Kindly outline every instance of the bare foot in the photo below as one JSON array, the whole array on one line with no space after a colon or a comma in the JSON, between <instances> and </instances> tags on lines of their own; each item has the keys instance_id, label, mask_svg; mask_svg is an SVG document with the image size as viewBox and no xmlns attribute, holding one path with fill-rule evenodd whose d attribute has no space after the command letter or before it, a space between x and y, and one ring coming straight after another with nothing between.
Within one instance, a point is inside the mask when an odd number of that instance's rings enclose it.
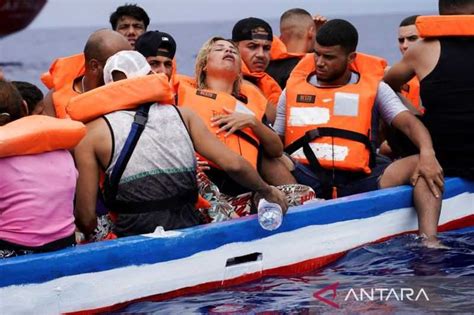
<instances>
[{"instance_id":1,"label":"bare foot","mask_svg":"<svg viewBox=\"0 0 474 315\"><path fill-rule=\"evenodd\" d=\"M428 236L427 236L423 234L419 237L421 238L422 245L428 248L435 249L449 249L451 248L447 246L440 242L436 235Z\"/></svg>"}]
</instances>

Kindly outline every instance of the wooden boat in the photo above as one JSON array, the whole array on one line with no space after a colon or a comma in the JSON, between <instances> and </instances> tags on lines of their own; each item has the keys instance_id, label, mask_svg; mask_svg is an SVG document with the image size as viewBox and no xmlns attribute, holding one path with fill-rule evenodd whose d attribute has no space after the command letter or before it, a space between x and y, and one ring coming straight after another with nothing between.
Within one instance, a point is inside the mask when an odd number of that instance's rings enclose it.
<instances>
[{"instance_id":1,"label":"wooden boat","mask_svg":"<svg viewBox=\"0 0 474 315\"><path fill-rule=\"evenodd\" d=\"M162 300L185 294L205 291L237 284L267 276L281 275L307 271L323 266L337 259L349 250L368 243L383 241L396 235L413 232L418 228L416 214L412 206L412 189L407 186L361 194L330 201L307 204L290 210L280 228L274 231L262 230L254 216L225 222L180 230L157 233L79 246L52 253L32 255L0 260L0 313L34 313L38 314L61 313L85 313L118 309L133 300L142 299ZM456 178L446 179L446 187L440 223L440 231L474 226L474 183Z\"/></svg>"}]
</instances>

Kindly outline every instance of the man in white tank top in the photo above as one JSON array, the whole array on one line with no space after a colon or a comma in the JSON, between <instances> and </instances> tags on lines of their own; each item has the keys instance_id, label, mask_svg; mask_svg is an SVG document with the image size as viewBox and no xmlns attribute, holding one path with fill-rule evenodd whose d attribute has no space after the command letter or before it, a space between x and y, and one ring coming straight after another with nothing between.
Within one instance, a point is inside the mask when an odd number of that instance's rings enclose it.
<instances>
[{"instance_id":1,"label":"man in white tank top","mask_svg":"<svg viewBox=\"0 0 474 315\"><path fill-rule=\"evenodd\" d=\"M182 146L162 146L163 150L168 149L167 157L173 159L177 157L183 162L183 167L188 173L182 172L189 188L193 185L191 177L195 175L195 158L193 149L201 155L218 165L240 184L256 192L259 197L279 204L285 212L287 205L284 195L276 188L265 183L251 165L240 156L234 153L212 135L198 116L188 109L175 107L167 105L151 106L149 116L150 121L146 124L143 134L162 133L169 133L170 137L177 137L172 141L177 142L178 138ZM117 125L110 128L106 120L101 117L87 124L88 134L75 150L75 156L80 176L78 184L76 199L76 217L77 223L82 232L87 236L91 235L97 227L95 208L97 197L97 186L100 168L107 171L121 148L114 147L113 142L117 140L118 134L111 135L111 129L118 129ZM105 82L142 75L149 72L149 66L144 57L136 52L132 51L124 51L109 59L104 70ZM186 227L199 223L189 209L183 214L180 208L179 217L186 216L184 223L175 218L177 211L169 211L166 218L161 217L153 219L138 228L130 228L136 223L141 222L140 217L143 213L133 218L124 216L124 230L120 231L120 235L125 235L146 233L153 227L166 225L165 229ZM144 163L146 151L133 151L139 156L131 158L124 172L124 176L128 176L126 171L143 165L133 165L133 163ZM133 115L120 113L131 113L121 111L106 115L110 117L120 115L124 117L128 116L130 125L133 120ZM165 124L158 118L157 111L166 114L166 120L173 120L174 124ZM160 184L162 177L147 188L151 190L164 188ZM155 174L170 168L161 165L151 173ZM117 67L107 66L115 63L129 66ZM128 64L127 59L133 64L138 65L135 69ZM129 130L129 126L121 126L124 130ZM128 136L126 132L121 134L122 138ZM119 190L121 185L126 188L126 183L120 183ZM181 117L181 126L176 119ZM123 191L123 196L131 192ZM162 124L157 126L159 120ZM158 162L165 164L169 162Z\"/></svg>"}]
</instances>

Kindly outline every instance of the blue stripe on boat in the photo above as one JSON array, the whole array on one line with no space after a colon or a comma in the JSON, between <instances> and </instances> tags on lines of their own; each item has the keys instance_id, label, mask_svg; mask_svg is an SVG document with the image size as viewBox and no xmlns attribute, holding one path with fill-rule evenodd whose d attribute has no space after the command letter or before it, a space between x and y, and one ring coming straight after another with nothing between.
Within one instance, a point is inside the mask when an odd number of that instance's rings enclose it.
<instances>
[{"instance_id":1,"label":"blue stripe on boat","mask_svg":"<svg viewBox=\"0 0 474 315\"><path fill-rule=\"evenodd\" d=\"M248 242L260 239L274 234L286 232L312 225L321 225L350 220L372 217L391 210L412 206L412 189L408 186L394 188L346 197L322 203L304 205L293 209L285 216L282 226L276 231L272 232L261 229L253 216L216 224L194 227L182 230L182 234L176 237L154 238L138 236L80 246L52 253L38 254L0 260L0 287L21 284L40 283L66 276L103 271L133 265L149 264L168 261L187 257L200 252L215 249L230 242ZM474 183L457 178L446 179L444 199L452 197L465 192L474 192Z\"/></svg>"}]
</instances>

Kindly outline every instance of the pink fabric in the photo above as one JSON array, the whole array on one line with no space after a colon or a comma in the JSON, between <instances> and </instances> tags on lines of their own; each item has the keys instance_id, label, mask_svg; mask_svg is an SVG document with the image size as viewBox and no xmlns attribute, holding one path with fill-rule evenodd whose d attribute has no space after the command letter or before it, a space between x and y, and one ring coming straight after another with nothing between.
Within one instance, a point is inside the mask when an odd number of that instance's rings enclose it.
<instances>
[{"instance_id":1,"label":"pink fabric","mask_svg":"<svg viewBox=\"0 0 474 315\"><path fill-rule=\"evenodd\" d=\"M0 158L0 239L17 244L30 247L37 247L71 235L74 231L73 201L78 174L71 155L66 149L34 155L19 156L6 158Z\"/></svg>"}]
</instances>

